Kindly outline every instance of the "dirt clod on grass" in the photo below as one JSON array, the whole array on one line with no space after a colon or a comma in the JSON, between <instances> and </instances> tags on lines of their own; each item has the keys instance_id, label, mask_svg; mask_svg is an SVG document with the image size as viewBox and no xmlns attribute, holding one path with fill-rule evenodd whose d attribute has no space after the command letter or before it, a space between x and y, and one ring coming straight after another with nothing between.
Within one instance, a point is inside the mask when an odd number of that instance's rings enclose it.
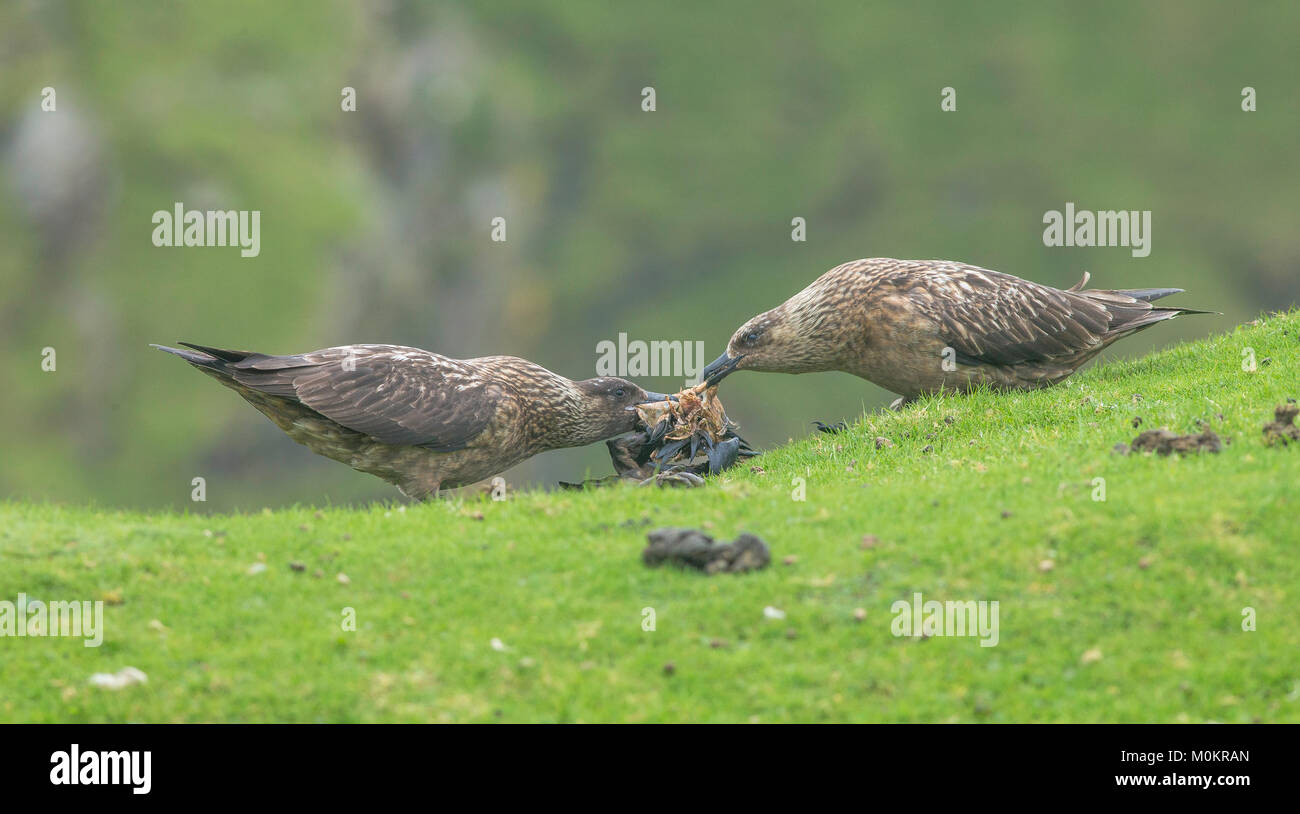
<instances>
[{"instance_id":1,"label":"dirt clod on grass","mask_svg":"<svg viewBox=\"0 0 1300 814\"><path fill-rule=\"evenodd\" d=\"M719 544L709 535L695 529L675 528L661 528L647 534L649 543L642 553L643 562L650 567L658 567L668 562L683 568L691 568L711 575L719 572L736 573L765 568L771 563L771 551L761 539L751 534L742 533L731 544Z\"/></svg>"},{"instance_id":2,"label":"dirt clod on grass","mask_svg":"<svg viewBox=\"0 0 1300 814\"><path fill-rule=\"evenodd\" d=\"M1165 456L1174 453L1182 454L1206 451L1217 454L1222 448L1222 439L1214 432L1208 429L1198 434L1179 435L1164 428L1146 431L1134 438L1129 448L1125 449L1123 444L1117 444L1114 451L1125 455L1129 449L1134 452L1150 452Z\"/></svg>"},{"instance_id":3,"label":"dirt clod on grass","mask_svg":"<svg viewBox=\"0 0 1300 814\"><path fill-rule=\"evenodd\" d=\"M1276 406L1274 414L1274 420L1265 424L1263 428L1265 443L1270 446L1280 443L1284 446L1293 441L1300 442L1300 428L1294 423L1297 416L1300 412L1300 405L1292 402Z\"/></svg>"}]
</instances>

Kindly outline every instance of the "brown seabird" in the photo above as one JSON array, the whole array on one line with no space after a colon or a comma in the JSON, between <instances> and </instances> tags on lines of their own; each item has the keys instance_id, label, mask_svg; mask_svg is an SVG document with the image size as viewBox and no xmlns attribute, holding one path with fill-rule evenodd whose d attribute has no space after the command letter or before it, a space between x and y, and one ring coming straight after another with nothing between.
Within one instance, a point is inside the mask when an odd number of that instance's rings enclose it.
<instances>
[{"instance_id":1,"label":"brown seabird","mask_svg":"<svg viewBox=\"0 0 1300 814\"><path fill-rule=\"evenodd\" d=\"M998 389L1036 389L1063 380L1114 341L1179 314L1212 312L1151 305L1152 301L1183 290L1174 288L1122 290L1084 289L1090 275L1066 291L959 262L871 258L846 263L832 269L778 307L753 317L734 333L724 354L704 368L703 377L715 384L735 369L792 373L844 370L901 395L891 406L896 408L924 394L948 390L962 392L983 383Z\"/></svg>"},{"instance_id":2,"label":"brown seabird","mask_svg":"<svg viewBox=\"0 0 1300 814\"><path fill-rule=\"evenodd\" d=\"M632 431L639 421L635 405L667 399L620 378L602 377L575 382L524 359L502 356L457 360L416 348L379 344L350 345L285 356L212 348L181 342L191 351L156 345L158 349L175 354L232 389L268 417L290 437L313 451L390 482L411 498L425 500L443 488L458 487L488 478L542 451L586 445Z\"/></svg>"}]
</instances>

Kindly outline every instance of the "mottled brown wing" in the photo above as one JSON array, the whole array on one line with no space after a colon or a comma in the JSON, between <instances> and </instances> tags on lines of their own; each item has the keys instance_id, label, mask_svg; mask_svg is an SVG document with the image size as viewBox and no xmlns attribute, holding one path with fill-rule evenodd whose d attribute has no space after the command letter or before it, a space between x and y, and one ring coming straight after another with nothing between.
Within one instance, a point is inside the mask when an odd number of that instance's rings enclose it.
<instances>
[{"instance_id":1,"label":"mottled brown wing","mask_svg":"<svg viewBox=\"0 0 1300 814\"><path fill-rule=\"evenodd\" d=\"M1074 356L1094 350L1103 343L1111 319L1103 307L1083 297L996 272L953 264L922 274L908 293L942 328L945 339L957 353L957 361L967 364L980 363L1006 365Z\"/></svg>"},{"instance_id":2,"label":"mottled brown wing","mask_svg":"<svg viewBox=\"0 0 1300 814\"><path fill-rule=\"evenodd\" d=\"M359 345L334 348L293 356L254 356L229 367L237 381L265 392L293 398L343 426L389 444L422 446L443 452L460 449L485 430L502 403L503 388L483 376L471 365L417 349L394 346Z\"/></svg>"}]
</instances>

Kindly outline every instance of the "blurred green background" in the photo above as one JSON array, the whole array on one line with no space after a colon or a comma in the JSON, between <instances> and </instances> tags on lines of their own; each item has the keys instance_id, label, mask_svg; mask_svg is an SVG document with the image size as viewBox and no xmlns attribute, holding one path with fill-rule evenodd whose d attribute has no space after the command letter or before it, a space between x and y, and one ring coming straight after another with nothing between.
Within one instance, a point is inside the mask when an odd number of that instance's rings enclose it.
<instances>
[{"instance_id":1,"label":"blurred green background","mask_svg":"<svg viewBox=\"0 0 1300 814\"><path fill-rule=\"evenodd\" d=\"M1110 350L1123 356L1218 330L1300 299L1295 32L1300 16L1296 4L1108 3L1072 4L652 3L187 3L9 2L0 7L0 352L7 375L0 405L0 496L218 510L307 502L349 503L397 495L384 483L307 452L231 392L146 344L182 340L282 354L359 341L410 344L458 357L505 353L527 357L576 379L594 375L598 341L618 338L704 341L710 360L744 318L779 303L836 263L867 256L957 259L1065 287L1090 270L1095 287L1183 286L1176 303L1225 312L1161 325ZM723 397L746 437L762 448L808 433L810 419L838 420L887 403L888 394L848 375L742 375L729 379ZM181 200L191 209L260 209L261 256L244 260L236 248L154 248L151 215ZM1136 259L1127 248L1045 248L1042 215L1069 201L1084 209L1152 210L1152 254ZM610 471L603 445L544 455L508 473L512 485L542 484ZM192 477L207 478L207 504L189 502ZM489 241L490 219L507 217L507 243ZM340 110L342 87L357 88L357 112ZM942 87L957 89L957 112L940 111ZM1258 112L1241 111L1242 87L1257 89ZM57 112L41 112L41 88L56 88ZM807 242L790 240L794 216L807 218ZM656 88L657 111L641 111L642 87ZM41 371L41 350L56 348L57 371ZM645 379L655 389L679 389L680 378Z\"/></svg>"}]
</instances>

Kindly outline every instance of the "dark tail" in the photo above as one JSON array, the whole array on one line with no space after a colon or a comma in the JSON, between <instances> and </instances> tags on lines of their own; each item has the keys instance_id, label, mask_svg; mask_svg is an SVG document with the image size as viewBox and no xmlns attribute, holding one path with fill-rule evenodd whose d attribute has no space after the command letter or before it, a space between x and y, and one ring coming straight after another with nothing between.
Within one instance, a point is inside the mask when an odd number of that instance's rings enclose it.
<instances>
[{"instance_id":1,"label":"dark tail","mask_svg":"<svg viewBox=\"0 0 1300 814\"><path fill-rule=\"evenodd\" d=\"M183 342L179 343L194 350L187 350L155 344L150 346L182 358L200 371L238 392L247 400L279 424L279 420L256 393L294 397L292 388L279 381L264 381L265 377L254 371L243 370L242 366L268 357L253 352L219 349Z\"/></svg>"},{"instance_id":2,"label":"dark tail","mask_svg":"<svg viewBox=\"0 0 1300 814\"><path fill-rule=\"evenodd\" d=\"M215 348L184 342L179 343L194 350L186 350L154 344L150 346L180 357L201 371L240 391L248 398L244 390L251 389L265 394L298 400L292 375L301 368L318 366L319 362L310 362L299 356L270 356L255 352Z\"/></svg>"},{"instance_id":3,"label":"dark tail","mask_svg":"<svg viewBox=\"0 0 1300 814\"><path fill-rule=\"evenodd\" d=\"M254 352L214 348L186 342L178 342L183 346L197 350L226 362L231 363L239 362L254 356L264 356Z\"/></svg>"},{"instance_id":4,"label":"dark tail","mask_svg":"<svg viewBox=\"0 0 1300 814\"><path fill-rule=\"evenodd\" d=\"M150 346L177 356L197 367L227 375L232 375L227 366L231 364L243 361L251 357L261 355L251 352L213 348L185 342L177 343L193 350L186 350L155 344Z\"/></svg>"},{"instance_id":5,"label":"dark tail","mask_svg":"<svg viewBox=\"0 0 1300 814\"><path fill-rule=\"evenodd\" d=\"M218 358L205 352L201 353L152 343L149 346L157 349L177 356L192 364L205 367L210 367L221 361Z\"/></svg>"},{"instance_id":6,"label":"dark tail","mask_svg":"<svg viewBox=\"0 0 1300 814\"><path fill-rule=\"evenodd\" d=\"M1152 301L1175 294L1183 293L1184 289L1172 288L1156 288L1121 290L1083 289L1091 277L1086 271L1081 280L1067 291L1085 297L1106 308L1110 315L1109 335L1126 335L1182 314L1214 314L1219 312L1171 306L1152 306Z\"/></svg>"}]
</instances>

